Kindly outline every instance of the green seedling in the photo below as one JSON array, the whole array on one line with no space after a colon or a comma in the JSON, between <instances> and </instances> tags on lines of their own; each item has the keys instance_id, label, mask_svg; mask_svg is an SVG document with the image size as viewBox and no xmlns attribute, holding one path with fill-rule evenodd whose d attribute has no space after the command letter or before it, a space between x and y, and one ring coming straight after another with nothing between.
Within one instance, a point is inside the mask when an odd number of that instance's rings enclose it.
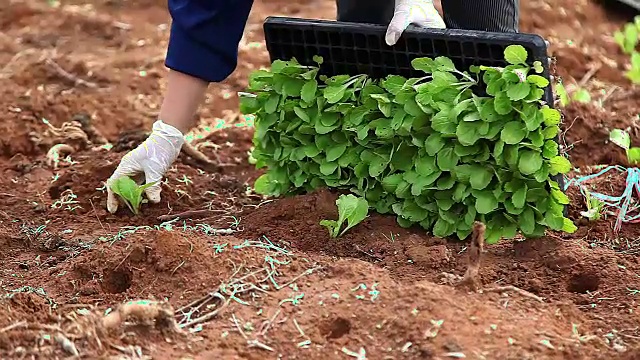
<instances>
[{"instance_id":1,"label":"green seedling","mask_svg":"<svg viewBox=\"0 0 640 360\"><path fill-rule=\"evenodd\" d=\"M122 198L129 209L136 215L138 214L140 205L146 201L142 197L144 190L156 184L157 182L148 183L143 185L139 185L128 176L123 176L116 179L110 187L113 192Z\"/></svg>"},{"instance_id":2,"label":"green seedling","mask_svg":"<svg viewBox=\"0 0 640 360\"><path fill-rule=\"evenodd\" d=\"M636 16L634 22L625 24L625 25L621 30L614 32L614 39L624 53L630 56L630 68L624 75L635 84L640 84L640 52L636 51L637 46L640 41L640 16Z\"/></svg>"},{"instance_id":3,"label":"green seedling","mask_svg":"<svg viewBox=\"0 0 640 360\"><path fill-rule=\"evenodd\" d=\"M319 223L328 229L332 238L336 238L343 235L347 231L362 221L367 217L369 205L366 199L349 194L350 195L342 195L335 201L338 209L338 220L323 220ZM342 231L340 230L346 219L347 225Z\"/></svg>"},{"instance_id":4,"label":"green seedling","mask_svg":"<svg viewBox=\"0 0 640 360\"><path fill-rule=\"evenodd\" d=\"M272 196L295 195L326 187L347 191L362 197L380 214L396 214L398 223L404 227L419 225L439 237L456 236L462 240L470 236L475 220L486 224L486 241L490 243L513 238L519 233L527 237L543 236L548 229L573 233L577 227L562 213L569 200L553 177L572 170L571 162L560 153L556 139L560 131L561 113L544 102L545 91L550 85L540 61L530 61L527 49L517 44L505 48L504 57L508 65L503 67L475 66L466 71L459 70L451 59L444 57L412 59L411 67L422 75L413 79L392 74L380 80L361 75L319 76L319 67L302 65L295 60L273 62L270 70L257 70L250 75L248 92L240 98L242 113L255 115L254 149L251 154L256 167L267 169L254 183L255 193ZM338 221L324 223L335 237L344 232L339 228L348 216L343 214ZM481 82L486 84L486 95L480 96L473 91Z\"/></svg>"},{"instance_id":5,"label":"green seedling","mask_svg":"<svg viewBox=\"0 0 640 360\"><path fill-rule=\"evenodd\" d=\"M621 129L613 129L610 133L610 141L617 145L625 150L627 158L628 164L636 165L640 163L640 147L631 147L629 134L625 131Z\"/></svg>"},{"instance_id":6,"label":"green seedling","mask_svg":"<svg viewBox=\"0 0 640 360\"><path fill-rule=\"evenodd\" d=\"M592 99L591 95L588 90L580 87L572 91L571 96L562 82L557 82L555 85L555 91L557 96L559 100L560 106L564 107L568 106L571 102L575 101L581 103L591 103Z\"/></svg>"},{"instance_id":7,"label":"green seedling","mask_svg":"<svg viewBox=\"0 0 640 360\"><path fill-rule=\"evenodd\" d=\"M579 213L590 221L596 221L600 219L605 205L602 201L596 198L591 196L591 193L587 190L585 193L585 198L587 209L587 211L582 211Z\"/></svg>"}]
</instances>

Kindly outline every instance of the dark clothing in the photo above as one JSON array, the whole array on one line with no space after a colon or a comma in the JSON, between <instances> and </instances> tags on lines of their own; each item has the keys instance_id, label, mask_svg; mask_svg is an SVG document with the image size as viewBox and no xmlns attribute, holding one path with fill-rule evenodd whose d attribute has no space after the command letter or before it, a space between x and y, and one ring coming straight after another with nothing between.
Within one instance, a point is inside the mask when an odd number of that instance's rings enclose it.
<instances>
[{"instance_id":1,"label":"dark clothing","mask_svg":"<svg viewBox=\"0 0 640 360\"><path fill-rule=\"evenodd\" d=\"M211 82L219 82L227 78L237 67L238 47L254 0L168 0L168 5L172 20L171 32L165 64L168 68ZM445 22L448 28L454 28L503 32L518 32L519 0L442 0ZM394 13L394 0L337 0L337 20L342 21L388 25Z\"/></svg>"},{"instance_id":2,"label":"dark clothing","mask_svg":"<svg viewBox=\"0 0 640 360\"><path fill-rule=\"evenodd\" d=\"M447 28L501 32L518 32L519 22L519 0L441 0L444 14L444 18ZM338 13L337 20L342 21L368 23L386 25L390 22L393 16L395 4L393 0L336 0Z\"/></svg>"},{"instance_id":3,"label":"dark clothing","mask_svg":"<svg viewBox=\"0 0 640 360\"><path fill-rule=\"evenodd\" d=\"M211 82L219 82L225 80L235 69L237 65L238 47L254 0L168 0L169 11L173 20L165 64L168 68Z\"/></svg>"}]
</instances>

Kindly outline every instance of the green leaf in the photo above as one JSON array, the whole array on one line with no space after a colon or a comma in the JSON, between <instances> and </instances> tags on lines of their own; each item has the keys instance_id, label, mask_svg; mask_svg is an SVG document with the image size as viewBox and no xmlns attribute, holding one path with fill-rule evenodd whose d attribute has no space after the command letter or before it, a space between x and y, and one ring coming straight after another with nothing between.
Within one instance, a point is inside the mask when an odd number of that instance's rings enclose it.
<instances>
[{"instance_id":1,"label":"green leaf","mask_svg":"<svg viewBox=\"0 0 640 360\"><path fill-rule=\"evenodd\" d=\"M116 194L122 198L129 209L136 215L139 213L139 208L142 201L142 197L144 190L156 184L158 182L153 182L142 185L138 185L134 180L127 176L121 176L113 181L110 185L110 189Z\"/></svg>"},{"instance_id":2,"label":"green leaf","mask_svg":"<svg viewBox=\"0 0 640 360\"><path fill-rule=\"evenodd\" d=\"M478 165L474 165L472 169L473 172L470 178L470 184L473 189L480 190L485 189L489 184L493 178L493 173L492 169Z\"/></svg>"},{"instance_id":3,"label":"green leaf","mask_svg":"<svg viewBox=\"0 0 640 360\"><path fill-rule=\"evenodd\" d=\"M520 152L520 156L518 164L518 168L521 173L525 175L530 175L534 173L540 169L543 163L543 159L540 153L530 150L524 150Z\"/></svg>"},{"instance_id":4,"label":"green leaf","mask_svg":"<svg viewBox=\"0 0 640 360\"><path fill-rule=\"evenodd\" d=\"M627 158L628 162L632 165L636 165L640 164L640 148L638 147L631 147L627 152Z\"/></svg>"},{"instance_id":5,"label":"green leaf","mask_svg":"<svg viewBox=\"0 0 640 360\"><path fill-rule=\"evenodd\" d=\"M480 122L467 122L461 121L458 125L456 129L456 136L458 137L458 141L463 145L468 146L475 144L482 136L479 129L485 124Z\"/></svg>"},{"instance_id":6,"label":"green leaf","mask_svg":"<svg viewBox=\"0 0 640 360\"><path fill-rule=\"evenodd\" d=\"M379 156L376 156L371 162L369 165L369 176L374 177L374 178L379 176L386 168L388 164L388 162L383 158Z\"/></svg>"},{"instance_id":7,"label":"green leaf","mask_svg":"<svg viewBox=\"0 0 640 360\"><path fill-rule=\"evenodd\" d=\"M324 89L323 94L324 98L331 104L339 102L344 96L347 88L346 86L340 85L338 86L334 85L332 86L328 86Z\"/></svg>"},{"instance_id":8,"label":"green leaf","mask_svg":"<svg viewBox=\"0 0 640 360\"><path fill-rule=\"evenodd\" d=\"M433 156L435 156L439 150L440 151L444 146L445 142L442 136L438 133L432 133L426 140L424 144L425 151L426 151L428 155Z\"/></svg>"},{"instance_id":9,"label":"green leaf","mask_svg":"<svg viewBox=\"0 0 640 360\"><path fill-rule=\"evenodd\" d=\"M330 237L335 238L339 235L338 234L340 227L337 221L333 220L321 220L319 224L327 228L330 234Z\"/></svg>"},{"instance_id":10,"label":"green leaf","mask_svg":"<svg viewBox=\"0 0 640 360\"><path fill-rule=\"evenodd\" d=\"M506 124L501 132L501 136L500 139L506 144L511 144L511 145L520 143L526 136L528 132L525 127L523 123L518 121L511 121Z\"/></svg>"},{"instance_id":11,"label":"green leaf","mask_svg":"<svg viewBox=\"0 0 640 360\"><path fill-rule=\"evenodd\" d=\"M450 148L445 148L440 151L437 155L437 164L439 169L443 171L450 171L454 170L456 165L457 165L459 160L459 156L455 152L453 147L448 147Z\"/></svg>"},{"instance_id":12,"label":"green leaf","mask_svg":"<svg viewBox=\"0 0 640 360\"><path fill-rule=\"evenodd\" d=\"M533 74L528 76L527 77L527 82L536 86L540 88L546 88L549 84L549 80L539 75Z\"/></svg>"},{"instance_id":13,"label":"green leaf","mask_svg":"<svg viewBox=\"0 0 640 360\"><path fill-rule=\"evenodd\" d=\"M559 152L559 146L557 142L552 140L546 140L543 146L543 150L542 154L545 158L550 159L555 156L557 156Z\"/></svg>"},{"instance_id":14,"label":"green leaf","mask_svg":"<svg viewBox=\"0 0 640 360\"><path fill-rule=\"evenodd\" d=\"M511 101L518 101L523 99L528 96L531 90L529 83L525 82L521 82L516 84L508 86L507 95Z\"/></svg>"},{"instance_id":15,"label":"green leaf","mask_svg":"<svg viewBox=\"0 0 640 360\"><path fill-rule=\"evenodd\" d=\"M571 98L576 101L582 103L590 103L591 101L591 96L587 89L582 88L578 88Z\"/></svg>"},{"instance_id":16,"label":"green leaf","mask_svg":"<svg viewBox=\"0 0 640 360\"><path fill-rule=\"evenodd\" d=\"M498 205L498 201L492 192L487 190L485 190L478 192L474 193L476 198L475 207L476 211L480 214L487 214L497 209Z\"/></svg>"},{"instance_id":17,"label":"green leaf","mask_svg":"<svg viewBox=\"0 0 640 360\"><path fill-rule=\"evenodd\" d=\"M368 214L369 205L366 199L349 194L350 195L342 195L335 201L338 208L339 220L338 220L341 226L346 218L348 225L340 232L339 236L343 235L347 231L358 224L366 218Z\"/></svg>"},{"instance_id":18,"label":"green leaf","mask_svg":"<svg viewBox=\"0 0 640 360\"><path fill-rule=\"evenodd\" d=\"M509 64L516 65L525 64L528 56L526 49L520 45L510 45L505 48L504 53L504 58Z\"/></svg>"},{"instance_id":19,"label":"green leaf","mask_svg":"<svg viewBox=\"0 0 640 360\"><path fill-rule=\"evenodd\" d=\"M321 174L327 176L331 175L337 171L338 165L336 162L323 162L320 166L320 170Z\"/></svg>"},{"instance_id":20,"label":"green leaf","mask_svg":"<svg viewBox=\"0 0 640 360\"><path fill-rule=\"evenodd\" d=\"M563 226L561 230L564 232L569 233L573 233L577 231L577 227L576 226L571 220L567 218L563 218Z\"/></svg>"},{"instance_id":21,"label":"green leaf","mask_svg":"<svg viewBox=\"0 0 640 360\"><path fill-rule=\"evenodd\" d=\"M559 111L555 109L551 109L546 105L539 111L541 111L544 117L544 121L545 125L550 126L557 125L560 123L561 119L561 115Z\"/></svg>"},{"instance_id":22,"label":"green leaf","mask_svg":"<svg viewBox=\"0 0 640 360\"><path fill-rule=\"evenodd\" d=\"M521 231L526 235L532 234L535 230L536 225L536 221L534 212L531 207L526 207L522 213L518 217L518 221Z\"/></svg>"},{"instance_id":23,"label":"green leaf","mask_svg":"<svg viewBox=\"0 0 640 360\"><path fill-rule=\"evenodd\" d=\"M627 150L630 148L630 138L629 134L625 131L620 129L613 129L610 133L609 139L611 142L624 149Z\"/></svg>"},{"instance_id":24,"label":"green leaf","mask_svg":"<svg viewBox=\"0 0 640 360\"><path fill-rule=\"evenodd\" d=\"M570 99L564 86L561 82L558 82L555 87L556 89L556 94L558 95L558 99L560 103L560 106L564 107L568 105L570 103Z\"/></svg>"},{"instance_id":25,"label":"green leaf","mask_svg":"<svg viewBox=\"0 0 640 360\"><path fill-rule=\"evenodd\" d=\"M524 185L514 192L511 201L514 207L519 209L524 207L526 201L527 191L527 184L522 184Z\"/></svg>"},{"instance_id":26,"label":"green leaf","mask_svg":"<svg viewBox=\"0 0 640 360\"><path fill-rule=\"evenodd\" d=\"M332 162L336 160L342 156L345 152L347 148L347 143L342 143L344 144L338 144L332 147L327 150L327 160L328 162Z\"/></svg>"},{"instance_id":27,"label":"green leaf","mask_svg":"<svg viewBox=\"0 0 640 360\"><path fill-rule=\"evenodd\" d=\"M564 225L564 219L562 215L560 215L547 211L545 214L545 221L547 225L548 226L553 230L559 231L563 229Z\"/></svg>"},{"instance_id":28,"label":"green leaf","mask_svg":"<svg viewBox=\"0 0 640 360\"><path fill-rule=\"evenodd\" d=\"M415 168L416 166L416 171L419 175L423 176L427 176L440 171L436 163L436 158L433 156L420 156L416 159Z\"/></svg>"},{"instance_id":29,"label":"green leaf","mask_svg":"<svg viewBox=\"0 0 640 360\"><path fill-rule=\"evenodd\" d=\"M549 170L550 175L554 176L560 174L566 174L571 170L572 166L569 160L562 156L555 156L549 160L550 169Z\"/></svg>"},{"instance_id":30,"label":"green leaf","mask_svg":"<svg viewBox=\"0 0 640 360\"><path fill-rule=\"evenodd\" d=\"M265 112L268 114L274 113L276 110L280 100L280 95L279 95L275 93L271 94L265 103L264 108Z\"/></svg>"},{"instance_id":31,"label":"green leaf","mask_svg":"<svg viewBox=\"0 0 640 360\"><path fill-rule=\"evenodd\" d=\"M306 82L303 86L301 90L301 96L302 100L308 103L312 103L315 99L316 97L316 93L318 85L317 80L313 79L311 80Z\"/></svg>"},{"instance_id":32,"label":"green leaf","mask_svg":"<svg viewBox=\"0 0 640 360\"><path fill-rule=\"evenodd\" d=\"M506 92L501 92L497 94L496 95L494 101L494 108L497 114L502 115L506 115L510 113L512 111L513 107L511 101L507 95Z\"/></svg>"}]
</instances>

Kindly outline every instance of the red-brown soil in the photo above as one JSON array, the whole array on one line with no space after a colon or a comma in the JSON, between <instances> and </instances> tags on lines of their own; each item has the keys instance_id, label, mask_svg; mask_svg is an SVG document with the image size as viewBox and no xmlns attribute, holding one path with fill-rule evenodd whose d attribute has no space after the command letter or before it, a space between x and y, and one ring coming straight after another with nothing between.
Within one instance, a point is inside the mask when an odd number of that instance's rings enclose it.
<instances>
[{"instance_id":1,"label":"red-brown soil","mask_svg":"<svg viewBox=\"0 0 640 360\"><path fill-rule=\"evenodd\" d=\"M342 237L333 240L318 221L336 216L335 194L325 191L282 199L265 199L249 191L259 172L246 162L252 136L252 128L233 125L238 119L236 92L244 89L249 71L269 65L260 24L268 14L333 19L336 7L332 0L256 1L241 47L239 68L226 82L210 86L207 104L200 111L201 132L194 142L207 154L228 166L213 173L182 156L166 176L161 204L143 206L139 217L122 208L114 216L106 212L103 184L125 152L142 140L157 114L165 84L163 60L170 20L163 1L63 1L57 8L44 1L10 0L0 11L0 307L0 359L69 358L75 348L82 358L227 359L356 359L362 348L368 359L438 359L461 358L482 359L640 359L640 232L637 225L625 223L620 234L612 233L613 215L592 223L579 218L586 205L577 188L569 188L569 214L580 226L574 235L552 233L541 239L500 243L486 248L479 271L483 287L514 286L535 296L525 296L517 292L469 292L451 285L449 278L463 275L467 267L468 244L434 238L419 229L401 229L393 218L373 214ZM592 104L573 103L564 110L565 141L574 165L625 164L623 153L608 142L608 131L615 127L629 128L636 147L640 138L634 123L640 109L639 92L621 75L627 62L610 36L628 20L627 14L589 0L551 1L521 0L521 31L539 33L550 41L556 72L568 84L580 84L592 92ZM184 333L172 332L163 322L151 327L132 322L106 332L98 321L125 301L143 299L170 303L180 324L218 310L210 320L185 327ZM67 133L57 137L43 119L58 128L74 119L83 119L89 143ZM55 169L45 161L48 149L61 141L73 146L75 151ZM619 195L625 178L617 175L588 184L599 191ZM171 221L173 215L198 209L192 220ZM216 291L209 304L185 306ZM224 118L231 127L206 133ZM100 147L106 140L114 146L110 151Z\"/></svg>"}]
</instances>

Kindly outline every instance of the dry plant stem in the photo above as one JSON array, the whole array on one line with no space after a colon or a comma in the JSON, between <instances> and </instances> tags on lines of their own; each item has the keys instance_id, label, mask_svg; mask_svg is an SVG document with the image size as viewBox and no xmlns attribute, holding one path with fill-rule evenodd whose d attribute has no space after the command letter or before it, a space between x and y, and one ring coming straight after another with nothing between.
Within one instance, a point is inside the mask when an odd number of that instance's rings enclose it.
<instances>
[{"instance_id":1,"label":"dry plant stem","mask_svg":"<svg viewBox=\"0 0 640 360\"><path fill-rule=\"evenodd\" d=\"M544 303L544 300L540 297L527 291L511 285L507 286L505 286L486 288L482 289L482 292L505 292L512 291L517 293L525 297L535 300L539 302Z\"/></svg>"},{"instance_id":2,"label":"dry plant stem","mask_svg":"<svg viewBox=\"0 0 640 360\"><path fill-rule=\"evenodd\" d=\"M205 217L211 214L213 211L206 209L202 209L200 210L190 210L182 212L175 214L170 214L158 216L157 219L161 221L169 221L177 219L192 219Z\"/></svg>"},{"instance_id":3,"label":"dry plant stem","mask_svg":"<svg viewBox=\"0 0 640 360\"><path fill-rule=\"evenodd\" d=\"M199 162L212 166L218 166L219 161L215 162L211 160L204 154L195 147L189 143L185 142L182 147L182 151L188 156Z\"/></svg>"},{"instance_id":4,"label":"dry plant stem","mask_svg":"<svg viewBox=\"0 0 640 360\"><path fill-rule=\"evenodd\" d=\"M28 325L27 321L23 320L13 324L0 329L0 334L3 333L7 332L14 329L23 327L27 327Z\"/></svg>"},{"instance_id":5,"label":"dry plant stem","mask_svg":"<svg viewBox=\"0 0 640 360\"><path fill-rule=\"evenodd\" d=\"M221 311L227 307L231 300L231 296L229 299L225 299L220 293L216 293L212 295L221 301L221 306L216 309L206 314L187 323L180 326L182 328L191 326L208 321L212 319L218 315Z\"/></svg>"},{"instance_id":6,"label":"dry plant stem","mask_svg":"<svg viewBox=\"0 0 640 360\"><path fill-rule=\"evenodd\" d=\"M211 160L205 155L190 144L186 143L182 147L181 151L185 156L182 161L186 164L202 170L209 173L216 173L225 168L232 166L234 165L229 164L221 164L218 158L216 161Z\"/></svg>"},{"instance_id":7,"label":"dry plant stem","mask_svg":"<svg viewBox=\"0 0 640 360\"><path fill-rule=\"evenodd\" d=\"M61 333L59 332L54 335L54 340L59 343L64 350L68 353L74 356L79 356L79 353L74 343Z\"/></svg>"},{"instance_id":8,"label":"dry plant stem","mask_svg":"<svg viewBox=\"0 0 640 360\"><path fill-rule=\"evenodd\" d=\"M59 65L50 58L47 58L45 61L47 65L51 66L58 74L67 80L74 83L75 86L82 85L91 88L98 88L97 84L81 79L71 74L65 70Z\"/></svg>"},{"instance_id":9,"label":"dry plant stem","mask_svg":"<svg viewBox=\"0 0 640 360\"><path fill-rule=\"evenodd\" d=\"M485 238L485 232L486 228L484 224L480 222L475 222L472 233L471 242L468 252L468 267L462 279L456 286L467 287L471 288L473 291L486 292L500 292L513 291L525 297L544 303L543 299L529 292L514 286L506 286L483 288L479 276L479 272Z\"/></svg>"},{"instance_id":10,"label":"dry plant stem","mask_svg":"<svg viewBox=\"0 0 640 360\"><path fill-rule=\"evenodd\" d=\"M481 256L483 251L483 246L485 239L485 232L486 228L484 224L480 222L475 222L473 227L470 246L467 251L468 255L468 267L463 278L458 285L461 286L469 286L474 292L481 288L481 282L479 278L479 272L481 260Z\"/></svg>"},{"instance_id":11,"label":"dry plant stem","mask_svg":"<svg viewBox=\"0 0 640 360\"><path fill-rule=\"evenodd\" d=\"M584 87L589 80L599 71L602 66L601 62L595 66L591 67L589 71L585 74L578 84L578 87Z\"/></svg>"}]
</instances>

